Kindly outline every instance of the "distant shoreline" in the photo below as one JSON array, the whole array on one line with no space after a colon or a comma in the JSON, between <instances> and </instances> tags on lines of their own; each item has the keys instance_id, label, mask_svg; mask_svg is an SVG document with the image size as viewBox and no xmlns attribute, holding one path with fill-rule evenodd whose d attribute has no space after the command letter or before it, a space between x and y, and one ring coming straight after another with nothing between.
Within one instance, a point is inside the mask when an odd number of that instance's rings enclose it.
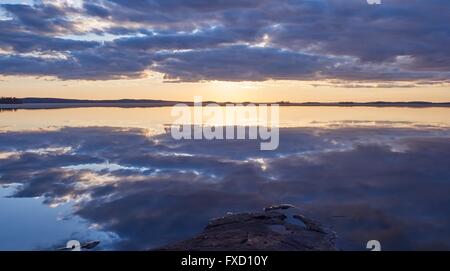
<instances>
[{"instance_id":1,"label":"distant shoreline","mask_svg":"<svg viewBox=\"0 0 450 271\"><path fill-rule=\"evenodd\" d=\"M172 101L154 100L134 100L130 99L118 100L82 100L68 99L46 98L25 98L19 99L22 103L6 104L0 104L0 109L52 109L75 108L109 107L130 108L141 108L164 107L169 107L181 103L185 104L189 106L194 106L193 102ZM425 102L420 101L412 102L383 102L334 102L326 103L316 102L294 103L286 102L256 103L244 102L236 104L253 104L257 105L264 104L277 104L281 106L312 107L404 107L415 108L438 107L450 107L450 102L441 103ZM224 106L227 104L231 104L231 102L220 102L206 101L202 104L216 103L220 106Z\"/></svg>"}]
</instances>

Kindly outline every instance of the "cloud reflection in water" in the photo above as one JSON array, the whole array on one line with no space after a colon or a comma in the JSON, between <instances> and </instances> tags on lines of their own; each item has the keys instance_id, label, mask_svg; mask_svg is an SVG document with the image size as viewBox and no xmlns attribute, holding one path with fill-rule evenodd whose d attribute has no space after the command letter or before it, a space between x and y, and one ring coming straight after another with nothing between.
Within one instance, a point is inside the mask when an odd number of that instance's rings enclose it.
<instances>
[{"instance_id":1,"label":"cloud reflection in water","mask_svg":"<svg viewBox=\"0 0 450 271\"><path fill-rule=\"evenodd\" d=\"M0 184L19 183L20 187L11 198L20 199L42 197L47 206L70 204L70 211L100 231L111 232L119 237L114 244L114 249L145 249L159 246L189 237L199 232L210 218L220 216L227 212L253 211L275 203L292 203L331 226L338 232L342 249L364 249L367 240L376 239L381 241L384 249L450 249L450 207L450 170L448 163L450 152L450 132L444 129L360 128L323 129L319 128L281 128L280 148L275 152L260 152L258 142L241 140L229 141L175 141L167 134L148 137L143 129L103 128L64 128L60 130L10 132L0 133Z\"/></svg>"}]
</instances>

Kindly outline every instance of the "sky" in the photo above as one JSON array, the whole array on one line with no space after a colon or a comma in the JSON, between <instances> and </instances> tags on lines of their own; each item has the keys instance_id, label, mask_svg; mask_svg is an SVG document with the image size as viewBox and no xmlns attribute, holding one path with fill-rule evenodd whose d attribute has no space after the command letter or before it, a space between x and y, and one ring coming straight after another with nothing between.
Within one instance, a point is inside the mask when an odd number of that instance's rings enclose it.
<instances>
[{"instance_id":1,"label":"sky","mask_svg":"<svg viewBox=\"0 0 450 271\"><path fill-rule=\"evenodd\" d=\"M227 101L323 101L422 101L445 102L450 101L450 27L448 23L450 8L448 0L383 0L381 5L370 5L364 0L150 0L129 1L119 0L94 0L20 1L0 0L0 95L22 97L50 97L96 99L141 98L191 101L194 96L202 95L206 100Z\"/></svg>"}]
</instances>

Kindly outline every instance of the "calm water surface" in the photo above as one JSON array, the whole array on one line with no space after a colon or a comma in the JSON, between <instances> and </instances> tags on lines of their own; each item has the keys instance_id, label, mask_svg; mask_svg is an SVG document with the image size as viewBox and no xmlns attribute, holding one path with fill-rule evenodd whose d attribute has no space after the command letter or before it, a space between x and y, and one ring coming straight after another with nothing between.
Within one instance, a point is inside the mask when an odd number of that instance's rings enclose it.
<instances>
[{"instance_id":1,"label":"calm water surface","mask_svg":"<svg viewBox=\"0 0 450 271\"><path fill-rule=\"evenodd\" d=\"M102 240L99 249L148 249L190 237L203 229L209 219L230 212L255 211L274 203L294 203L307 214L333 228L339 235L338 243L341 249L364 250L367 240L380 240L385 250L450 249L450 139L450 108L298 107L281 107L280 112L280 148L271 152L260 152L258 142L245 140L223 141L175 141L163 128L175 119L170 115L171 108L84 108L0 111L0 250L53 249L64 245L67 240L76 239L83 241Z\"/></svg>"}]
</instances>

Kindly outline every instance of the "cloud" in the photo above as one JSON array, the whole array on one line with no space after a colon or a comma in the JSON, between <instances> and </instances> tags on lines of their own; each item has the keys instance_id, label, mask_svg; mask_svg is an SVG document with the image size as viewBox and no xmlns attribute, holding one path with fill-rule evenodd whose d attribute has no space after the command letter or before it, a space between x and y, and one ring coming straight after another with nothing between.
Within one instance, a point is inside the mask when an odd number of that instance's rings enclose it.
<instances>
[{"instance_id":1,"label":"cloud","mask_svg":"<svg viewBox=\"0 0 450 271\"><path fill-rule=\"evenodd\" d=\"M66 39L42 35L25 30L23 26L11 20L0 21L0 31L2 32L2 36L0 39L0 48L6 50L12 50L11 56L15 53L50 52L65 54L69 51L80 51L100 45L98 42L87 41Z\"/></svg>"},{"instance_id":2,"label":"cloud","mask_svg":"<svg viewBox=\"0 0 450 271\"><path fill-rule=\"evenodd\" d=\"M102 18L110 16L110 14L109 10L99 5L88 3L84 3L84 8L86 11L87 15L102 17Z\"/></svg>"},{"instance_id":3,"label":"cloud","mask_svg":"<svg viewBox=\"0 0 450 271\"><path fill-rule=\"evenodd\" d=\"M122 52L106 48L98 49L94 48L91 50L86 50L74 52L70 55L63 58L48 58L37 56L7 55L0 55L0 73L7 75L27 75L50 76L56 76L62 79L77 79L100 80L106 79L137 78L143 76L146 69L152 62L150 56L137 54L132 52L122 51Z\"/></svg>"},{"instance_id":4,"label":"cloud","mask_svg":"<svg viewBox=\"0 0 450 271\"><path fill-rule=\"evenodd\" d=\"M65 10L54 5L50 5L40 4L32 6L23 4L4 4L0 6L9 13L23 25L25 29L39 33L47 33L70 32L73 28L73 23L66 16L66 12Z\"/></svg>"},{"instance_id":5,"label":"cloud","mask_svg":"<svg viewBox=\"0 0 450 271\"><path fill-rule=\"evenodd\" d=\"M0 46L9 46L11 56L28 51L35 53L47 50L66 55L69 67L74 62L84 62L80 58L92 53L92 47L96 47L98 66L86 68L80 65L86 72L69 70L65 75L54 71L54 62L46 63L50 66L45 73L64 79L102 80L142 76L149 72L162 72L169 78L181 81L223 80L232 81L257 81L274 79L295 80L335 79L349 81L414 81L447 82L450 77L450 52L447 45L450 41L449 27L446 18L450 17L450 10L444 0L417 1L393 0L384 1L382 5L369 5L364 1L357 0L279 1L208 1L204 0L184 1L143 1L99 0L95 1L81 1L79 5L40 3L33 5L5 4L1 6L12 18L1 21L2 28L15 27L0 39ZM89 35L105 35L104 43L98 44L88 43ZM123 61L108 63L113 54L132 56L128 62ZM137 54L144 59L159 59L156 63L135 64ZM12 73L7 70L0 70L1 74L24 74L39 75L24 68L23 72ZM106 36L115 37L111 43ZM123 65L125 69L119 69L116 65ZM72 41L68 37L79 37Z\"/></svg>"},{"instance_id":6,"label":"cloud","mask_svg":"<svg viewBox=\"0 0 450 271\"><path fill-rule=\"evenodd\" d=\"M229 46L229 47L197 51L193 51L170 54L161 54L161 59L157 59L158 65L154 68L160 72L166 74L166 78L171 79L176 79L184 81L219 80L228 81L239 81L244 80L259 81L271 79L289 80L290 79L317 79L321 77L321 73L327 69L327 66L333 64L332 60L326 57L310 55L289 51L271 48L265 48L242 46Z\"/></svg>"},{"instance_id":7,"label":"cloud","mask_svg":"<svg viewBox=\"0 0 450 271\"><path fill-rule=\"evenodd\" d=\"M140 50L167 50L198 49L205 49L229 43L232 44L240 40L248 40L248 36L240 35L222 27L215 27L213 28L188 33L172 32L166 31L162 33L158 33L137 37L116 39L115 44L119 47Z\"/></svg>"}]
</instances>

